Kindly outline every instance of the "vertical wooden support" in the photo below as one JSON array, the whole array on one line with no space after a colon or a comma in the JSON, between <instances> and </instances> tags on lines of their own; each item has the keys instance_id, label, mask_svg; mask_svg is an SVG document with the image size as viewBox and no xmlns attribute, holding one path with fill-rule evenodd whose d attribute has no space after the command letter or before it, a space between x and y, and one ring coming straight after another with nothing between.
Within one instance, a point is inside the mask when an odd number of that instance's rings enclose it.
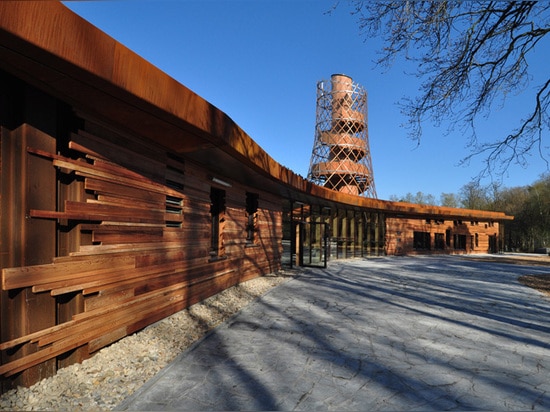
<instances>
[{"instance_id":1,"label":"vertical wooden support","mask_svg":"<svg viewBox=\"0 0 550 412\"><path fill-rule=\"evenodd\" d=\"M502 251L504 250L505 234L505 227L504 223L495 223L495 225L497 225L499 240L497 247L497 253Z\"/></svg>"},{"instance_id":2,"label":"vertical wooden support","mask_svg":"<svg viewBox=\"0 0 550 412\"><path fill-rule=\"evenodd\" d=\"M349 234L348 229L349 228L347 210L342 210L340 220L341 218L341 230L340 237L342 241L342 253L341 258L347 258L349 257L347 252L348 246L348 238Z\"/></svg>"},{"instance_id":3,"label":"vertical wooden support","mask_svg":"<svg viewBox=\"0 0 550 412\"><path fill-rule=\"evenodd\" d=\"M380 234L379 245L379 254L377 255L384 255L386 251L385 249L386 247L386 221L384 213L380 212L379 215Z\"/></svg>"},{"instance_id":4,"label":"vertical wooden support","mask_svg":"<svg viewBox=\"0 0 550 412\"><path fill-rule=\"evenodd\" d=\"M322 226L320 224L322 220L321 217L320 212L320 208L318 207L314 207L312 204L312 215L311 219L317 224L312 225L314 230L314 234L312 239L315 243L314 242L314 247L318 249L320 251L322 247L322 241L323 243L322 236L323 236L321 230Z\"/></svg>"},{"instance_id":5,"label":"vertical wooden support","mask_svg":"<svg viewBox=\"0 0 550 412\"><path fill-rule=\"evenodd\" d=\"M372 217L371 213L367 212L364 212L365 220L365 224L364 222L366 234L366 252L369 257L372 253Z\"/></svg>"},{"instance_id":6,"label":"vertical wooden support","mask_svg":"<svg viewBox=\"0 0 550 412\"><path fill-rule=\"evenodd\" d=\"M330 239L331 235L330 231L332 226L331 217L331 212L330 208L324 207L320 209L321 217L321 221L325 224L323 236L325 243L325 251L327 255L326 257L327 262L330 261L331 255L331 246L330 248L331 241Z\"/></svg>"},{"instance_id":7,"label":"vertical wooden support","mask_svg":"<svg viewBox=\"0 0 550 412\"><path fill-rule=\"evenodd\" d=\"M56 222L51 220L29 218L30 209L56 210L56 173L50 161L27 153L27 146L51 152L55 150L55 138L24 124L12 132L2 128L1 135L1 201L2 205L1 228L1 268L16 267L48 263L55 256ZM55 325L56 320L55 299L46 293L34 294L29 287L2 293L1 302L2 321L1 326L1 339L4 341ZM51 360L26 370L10 382L11 386L20 385L27 386L55 372L55 360ZM7 354L1 363L13 360L36 351L35 345L28 343Z\"/></svg>"},{"instance_id":8,"label":"vertical wooden support","mask_svg":"<svg viewBox=\"0 0 550 412\"><path fill-rule=\"evenodd\" d=\"M359 256L359 248L357 232L357 216L355 212L354 211L350 211L350 234L352 242L352 257L356 257Z\"/></svg>"},{"instance_id":9,"label":"vertical wooden support","mask_svg":"<svg viewBox=\"0 0 550 412\"><path fill-rule=\"evenodd\" d=\"M374 237L374 247L373 254L375 255L379 255L380 232L379 217L379 213L373 213Z\"/></svg>"},{"instance_id":10,"label":"vertical wooden support","mask_svg":"<svg viewBox=\"0 0 550 412\"><path fill-rule=\"evenodd\" d=\"M365 256L364 245L364 227L365 229L364 222L363 213L361 212L356 212L356 216L357 224L356 222L357 232L358 254L358 256L362 257Z\"/></svg>"},{"instance_id":11,"label":"vertical wooden support","mask_svg":"<svg viewBox=\"0 0 550 412\"><path fill-rule=\"evenodd\" d=\"M91 233L82 233L80 225L66 219L60 219L58 223L57 244L57 256L67 256L73 252L78 252L81 246L91 244ZM84 180L76 178L75 174L67 174L59 173L57 184L57 201L59 205L63 205L67 201L73 201L82 202L86 201L86 197L93 198L91 194L87 195L84 186ZM74 292L61 295L56 298L57 308L57 323L60 324L71 320L72 316L84 312L84 299L82 293L78 292ZM62 368L77 362L81 362L90 356L86 345L57 357L57 367ZM73 118L73 114L69 108L66 108L62 119L65 126L64 133L57 140L57 148L60 153L64 155L68 155L68 136L71 129L70 125Z\"/></svg>"},{"instance_id":12,"label":"vertical wooden support","mask_svg":"<svg viewBox=\"0 0 550 412\"><path fill-rule=\"evenodd\" d=\"M57 253L58 256L67 256L72 252L78 251L80 246L88 242L83 243L82 234L79 225L75 225L66 220L61 220L59 227ZM71 320L73 315L84 312L84 300L82 294L75 292L61 295L56 298L57 308L57 322L62 323ZM75 180L73 177L62 176L64 179L58 182L58 203L63 205L65 200L78 201L84 201L84 191L83 182ZM58 357L57 362L57 367L62 368L83 360L90 356L85 345Z\"/></svg>"},{"instance_id":13,"label":"vertical wooden support","mask_svg":"<svg viewBox=\"0 0 550 412\"><path fill-rule=\"evenodd\" d=\"M293 236L294 240L295 266L301 266L302 264L303 249L302 242L302 236L300 232L302 227L300 223L304 218L304 211L303 204L298 202L294 203L291 203L292 211L292 220L294 227L294 234Z\"/></svg>"},{"instance_id":14,"label":"vertical wooden support","mask_svg":"<svg viewBox=\"0 0 550 412\"><path fill-rule=\"evenodd\" d=\"M331 240L330 238L331 245L330 249L331 254L331 258L337 259L338 257L338 209L333 209L335 210L331 211L330 222Z\"/></svg>"}]
</instances>

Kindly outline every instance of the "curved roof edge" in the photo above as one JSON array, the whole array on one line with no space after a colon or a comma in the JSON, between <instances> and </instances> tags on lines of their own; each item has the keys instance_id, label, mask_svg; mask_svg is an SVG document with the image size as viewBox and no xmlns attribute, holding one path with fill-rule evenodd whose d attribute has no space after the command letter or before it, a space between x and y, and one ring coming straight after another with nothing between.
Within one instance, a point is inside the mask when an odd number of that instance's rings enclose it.
<instances>
[{"instance_id":1,"label":"curved roof edge","mask_svg":"<svg viewBox=\"0 0 550 412\"><path fill-rule=\"evenodd\" d=\"M30 1L0 1L0 68L16 75L49 93L83 110L118 124L179 154L188 154L200 151L222 151L258 173L284 187L286 192L311 196L322 200L360 208L369 208L409 216L442 216L471 219L509 220L514 218L501 212L495 212L420 205L366 198L341 193L313 184L274 160L226 114L58 2Z\"/></svg>"}]
</instances>

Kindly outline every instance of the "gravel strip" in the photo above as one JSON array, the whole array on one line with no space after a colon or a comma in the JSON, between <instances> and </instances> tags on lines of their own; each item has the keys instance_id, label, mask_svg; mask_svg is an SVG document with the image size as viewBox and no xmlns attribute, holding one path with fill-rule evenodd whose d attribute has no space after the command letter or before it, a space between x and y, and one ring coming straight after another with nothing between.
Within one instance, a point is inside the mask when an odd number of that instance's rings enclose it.
<instances>
[{"instance_id":1,"label":"gravel strip","mask_svg":"<svg viewBox=\"0 0 550 412\"><path fill-rule=\"evenodd\" d=\"M216 295L162 320L99 351L92 358L59 370L55 376L43 380L29 388L20 387L7 392L0 397L0 410L46 410L67 411L111 410L166 366L178 355L210 330L226 320L267 291L299 273L298 270L287 270L251 280L228 289Z\"/></svg>"}]
</instances>

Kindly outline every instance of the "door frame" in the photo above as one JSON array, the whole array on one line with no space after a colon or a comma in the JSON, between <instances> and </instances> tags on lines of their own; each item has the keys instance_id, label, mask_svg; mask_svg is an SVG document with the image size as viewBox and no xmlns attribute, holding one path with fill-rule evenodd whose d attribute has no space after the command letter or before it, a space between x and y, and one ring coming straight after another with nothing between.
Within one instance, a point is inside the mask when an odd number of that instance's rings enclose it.
<instances>
[{"instance_id":1,"label":"door frame","mask_svg":"<svg viewBox=\"0 0 550 412\"><path fill-rule=\"evenodd\" d=\"M327 268L328 250L327 231L328 223L324 222L306 221L301 221L296 224L297 229L296 234L297 254L297 265L305 267L320 267ZM318 263L315 263L313 258L315 251L321 255Z\"/></svg>"}]
</instances>

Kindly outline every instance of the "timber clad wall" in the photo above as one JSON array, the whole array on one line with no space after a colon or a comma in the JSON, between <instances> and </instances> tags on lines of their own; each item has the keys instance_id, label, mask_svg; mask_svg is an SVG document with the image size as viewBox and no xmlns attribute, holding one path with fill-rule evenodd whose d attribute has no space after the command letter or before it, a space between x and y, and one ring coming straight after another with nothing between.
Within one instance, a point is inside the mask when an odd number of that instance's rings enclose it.
<instances>
[{"instance_id":1,"label":"timber clad wall","mask_svg":"<svg viewBox=\"0 0 550 412\"><path fill-rule=\"evenodd\" d=\"M452 220L438 219L420 219L388 218L386 222L387 226L386 245L386 253L392 255L436 253L454 254L473 253L493 253L499 251L497 246L500 239L500 228L498 222L490 221L468 220L456 219Z\"/></svg>"},{"instance_id":2,"label":"timber clad wall","mask_svg":"<svg viewBox=\"0 0 550 412\"><path fill-rule=\"evenodd\" d=\"M247 241L248 215L246 208L246 192L252 190L238 184L222 188L226 194L226 208L220 234L225 252L213 260L211 252L210 182L207 171L134 136L127 136L93 121L75 117L71 122L82 127L71 134L65 147L55 138L25 123L11 131L2 127L2 212L10 214L2 219L3 270L1 307L2 311L2 362L0 374L7 377L24 372L9 384L31 384L39 377L50 375L59 367L81 360L106 345L239 282L278 270L281 261L282 213L277 199L266 193L257 192L258 204L254 224L254 242Z\"/></svg>"}]
</instances>

